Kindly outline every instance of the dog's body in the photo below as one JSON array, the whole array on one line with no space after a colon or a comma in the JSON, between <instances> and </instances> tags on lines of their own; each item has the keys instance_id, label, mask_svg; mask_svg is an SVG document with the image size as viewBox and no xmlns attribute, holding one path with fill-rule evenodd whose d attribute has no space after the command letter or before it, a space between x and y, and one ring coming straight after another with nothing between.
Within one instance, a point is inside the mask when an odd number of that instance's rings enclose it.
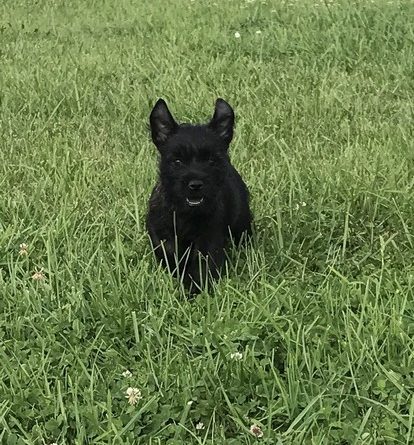
<instances>
[{"instance_id":1,"label":"dog's body","mask_svg":"<svg viewBox=\"0 0 414 445\"><path fill-rule=\"evenodd\" d=\"M147 220L147 226L156 255L160 261L167 265L170 271L182 277L184 284L193 291L201 288L210 274L213 278L217 278L225 259L225 247L230 237L238 244L244 235L249 235L251 231L251 217L248 190L242 179L230 162L228 154L228 147L233 135L234 113L230 106L222 99L218 99L213 117L209 124L199 125L177 124L162 99L157 102L150 116L150 121L153 140L160 152L159 180L151 195Z\"/></svg>"}]
</instances>

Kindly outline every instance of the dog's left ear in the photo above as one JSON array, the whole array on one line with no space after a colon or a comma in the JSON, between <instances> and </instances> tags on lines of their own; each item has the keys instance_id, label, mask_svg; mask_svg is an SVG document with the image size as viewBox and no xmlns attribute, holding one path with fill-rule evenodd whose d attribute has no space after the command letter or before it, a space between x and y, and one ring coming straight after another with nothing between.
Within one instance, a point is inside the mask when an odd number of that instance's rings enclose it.
<instances>
[{"instance_id":1,"label":"dog's left ear","mask_svg":"<svg viewBox=\"0 0 414 445\"><path fill-rule=\"evenodd\" d=\"M220 98L219 97L216 101L214 114L208 126L213 130L224 140L227 145L231 142L233 135L233 130L235 117L234 112L230 105L227 102Z\"/></svg>"},{"instance_id":2,"label":"dog's left ear","mask_svg":"<svg viewBox=\"0 0 414 445\"><path fill-rule=\"evenodd\" d=\"M156 103L150 115L150 124L152 137L153 141L158 148L164 144L167 140L177 129L178 125L174 119L167 106L167 105L163 99L159 99Z\"/></svg>"}]
</instances>

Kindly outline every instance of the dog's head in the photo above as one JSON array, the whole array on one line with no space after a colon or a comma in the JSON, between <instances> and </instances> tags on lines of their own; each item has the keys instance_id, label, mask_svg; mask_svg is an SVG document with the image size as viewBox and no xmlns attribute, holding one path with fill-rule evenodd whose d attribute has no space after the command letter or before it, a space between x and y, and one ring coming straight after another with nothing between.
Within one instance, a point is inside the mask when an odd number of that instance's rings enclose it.
<instances>
[{"instance_id":1,"label":"dog's head","mask_svg":"<svg viewBox=\"0 0 414 445\"><path fill-rule=\"evenodd\" d=\"M203 125L179 124L175 121L164 100L159 99L152 110L150 117L150 124L153 141L160 153L160 179L168 199L181 211L201 212L211 210L214 206L229 167L228 147L233 137L234 113L229 104L222 99L217 99L213 116L209 123Z\"/></svg>"}]
</instances>

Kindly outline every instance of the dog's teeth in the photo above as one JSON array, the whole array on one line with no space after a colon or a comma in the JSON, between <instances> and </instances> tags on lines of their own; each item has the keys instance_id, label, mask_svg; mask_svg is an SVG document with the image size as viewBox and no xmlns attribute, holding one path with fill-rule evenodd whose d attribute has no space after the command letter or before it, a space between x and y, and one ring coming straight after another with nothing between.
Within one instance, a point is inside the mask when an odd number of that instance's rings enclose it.
<instances>
[{"instance_id":1,"label":"dog's teeth","mask_svg":"<svg viewBox=\"0 0 414 445\"><path fill-rule=\"evenodd\" d=\"M188 204L188 205L193 206L197 206L199 205L203 202L204 198L203 198L196 200L192 200L188 198L186 200Z\"/></svg>"}]
</instances>

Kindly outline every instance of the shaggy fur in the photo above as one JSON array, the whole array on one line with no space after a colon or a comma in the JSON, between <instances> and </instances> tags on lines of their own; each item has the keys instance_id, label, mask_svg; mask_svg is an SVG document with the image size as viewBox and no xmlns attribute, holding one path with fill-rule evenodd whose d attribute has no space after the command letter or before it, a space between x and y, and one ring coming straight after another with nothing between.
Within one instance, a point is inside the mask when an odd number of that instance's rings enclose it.
<instances>
[{"instance_id":1,"label":"shaggy fur","mask_svg":"<svg viewBox=\"0 0 414 445\"><path fill-rule=\"evenodd\" d=\"M217 99L213 117L209 123L204 125L177 124L164 102L161 98L155 105L150 116L152 139L160 153L159 172L159 180L151 195L147 218L147 227L157 258L166 265L171 272L180 277L191 292L197 292L206 284L208 275L216 279L225 260L225 247L231 237L237 245L244 235L251 234L251 217L248 190L240 175L230 163L228 148L233 136L234 112L228 103L221 99Z\"/></svg>"}]
</instances>

